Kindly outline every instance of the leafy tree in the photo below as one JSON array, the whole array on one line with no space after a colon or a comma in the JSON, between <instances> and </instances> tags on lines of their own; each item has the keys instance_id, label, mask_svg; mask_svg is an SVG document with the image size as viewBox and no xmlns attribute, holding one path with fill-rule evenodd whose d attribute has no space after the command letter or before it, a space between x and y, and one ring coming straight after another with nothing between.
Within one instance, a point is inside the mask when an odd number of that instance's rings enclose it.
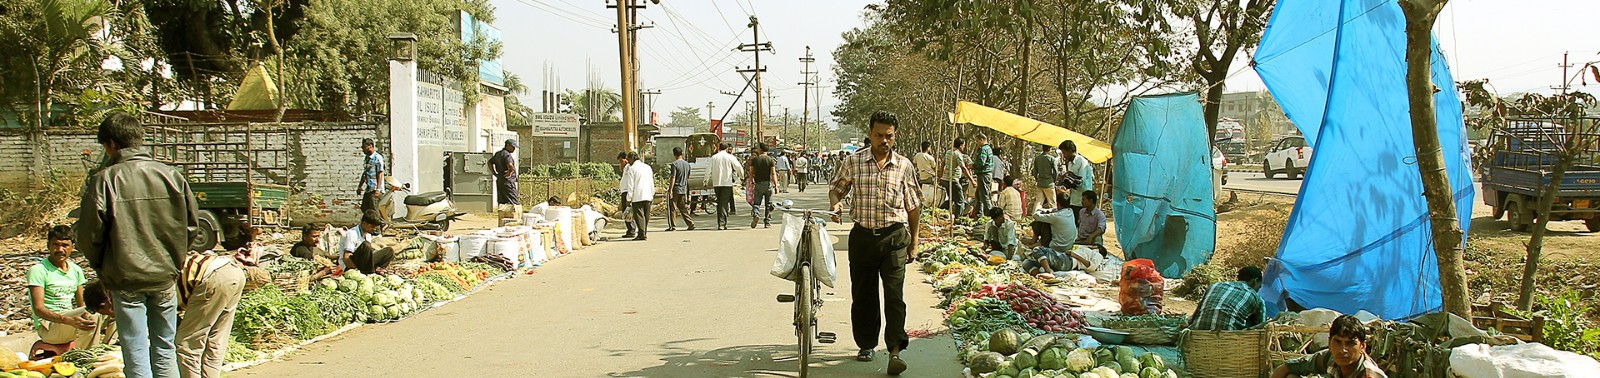
<instances>
[{"instance_id":1,"label":"leafy tree","mask_svg":"<svg viewBox=\"0 0 1600 378\"><path fill-rule=\"evenodd\" d=\"M1582 92L1571 92L1548 96L1531 93L1509 100L1496 96L1486 79L1463 82L1460 87L1468 104L1481 110L1480 116L1468 120L1468 126L1482 130L1498 131L1501 137L1538 138L1552 143L1530 143L1526 145L1548 145L1552 150L1538 152L1554 156L1554 164L1540 169L1550 169L1551 179L1539 188L1537 201L1533 210L1519 208L1506 210L1522 213L1509 213L1508 218L1513 220L1512 229L1519 230L1528 227L1523 220L1536 219L1526 249L1527 255L1517 305L1520 310L1529 310L1534 300L1534 277L1541 258L1543 242L1554 201L1568 170L1586 157L1593 158L1594 151L1600 144L1600 123L1593 119L1583 119L1598 101L1595 96ZM1526 131L1515 134L1505 132L1512 118L1547 120L1559 127L1553 130L1539 127L1535 136ZM1493 156L1502 145L1496 143L1481 149L1484 156ZM1497 211L1505 209L1504 204L1494 204ZM1600 70L1595 70L1595 79L1600 82ZM1534 140L1522 140L1526 144Z\"/></svg>"},{"instance_id":2,"label":"leafy tree","mask_svg":"<svg viewBox=\"0 0 1600 378\"><path fill-rule=\"evenodd\" d=\"M709 121L700 116L700 107L679 107L669 114L669 122L664 126L678 128L691 128L697 132L705 132L709 130Z\"/></svg>"},{"instance_id":3,"label":"leafy tree","mask_svg":"<svg viewBox=\"0 0 1600 378\"><path fill-rule=\"evenodd\" d=\"M106 29L105 18L112 8L105 0L82 1L66 0L20 0L9 5L6 17L0 20L0 50L6 51L0 63L0 104L11 106L21 123L29 125L36 131L41 131L50 124L57 122L52 115L55 103L73 103L106 78L100 65L109 55L105 42L96 38L96 34Z\"/></svg>"},{"instance_id":4,"label":"leafy tree","mask_svg":"<svg viewBox=\"0 0 1600 378\"><path fill-rule=\"evenodd\" d=\"M1231 65L1241 52L1251 49L1258 44L1276 0L1245 0L1242 7L1240 1L1198 0L1179 0L1169 1L1148 0L1141 2L1150 6L1141 11L1142 18L1162 18L1163 12L1175 14L1194 28L1193 36L1196 49L1192 57L1192 70L1203 80L1205 96L1204 114L1210 140L1215 140L1217 122L1220 114L1222 95L1226 89L1223 84L1228 76ZM1161 8L1155 4L1168 4L1170 8Z\"/></svg>"}]
</instances>

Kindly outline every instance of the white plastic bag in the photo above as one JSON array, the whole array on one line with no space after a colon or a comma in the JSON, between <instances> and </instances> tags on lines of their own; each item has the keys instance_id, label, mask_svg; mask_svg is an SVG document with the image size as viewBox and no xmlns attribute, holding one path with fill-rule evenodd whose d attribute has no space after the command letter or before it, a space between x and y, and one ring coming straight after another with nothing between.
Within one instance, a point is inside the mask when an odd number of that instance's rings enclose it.
<instances>
[{"instance_id":1,"label":"white plastic bag","mask_svg":"<svg viewBox=\"0 0 1600 378\"><path fill-rule=\"evenodd\" d=\"M1450 358L1450 366L1453 373L1465 378L1495 378L1600 377L1600 362L1588 357L1569 352L1555 350L1540 343L1522 344L1491 347L1484 344L1474 344L1464 345L1453 349Z\"/></svg>"},{"instance_id":2,"label":"white plastic bag","mask_svg":"<svg viewBox=\"0 0 1600 378\"><path fill-rule=\"evenodd\" d=\"M784 213L780 237L780 247L776 256L770 273L777 277L792 281L798 279L797 265L799 260L797 257L805 220L800 216ZM820 283L832 288L836 279L836 261L832 244L827 236L824 228L819 225L818 230L812 237L813 248L811 259L812 271Z\"/></svg>"}]
</instances>

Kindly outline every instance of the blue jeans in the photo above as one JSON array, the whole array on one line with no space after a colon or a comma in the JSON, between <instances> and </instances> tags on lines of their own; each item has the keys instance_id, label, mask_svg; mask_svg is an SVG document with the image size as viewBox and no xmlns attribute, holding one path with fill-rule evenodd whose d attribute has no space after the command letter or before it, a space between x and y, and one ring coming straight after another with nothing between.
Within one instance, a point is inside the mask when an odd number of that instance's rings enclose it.
<instances>
[{"instance_id":1,"label":"blue jeans","mask_svg":"<svg viewBox=\"0 0 1600 378\"><path fill-rule=\"evenodd\" d=\"M944 185L947 190L950 209L952 213L959 217L965 215L964 211L965 209L966 201L963 184L957 181L945 180Z\"/></svg>"},{"instance_id":2,"label":"blue jeans","mask_svg":"<svg viewBox=\"0 0 1600 378\"><path fill-rule=\"evenodd\" d=\"M978 216L984 216L992 206L992 202L990 198L991 194L989 184L993 181L988 179L990 173L980 173L977 186L974 195L975 199L974 201Z\"/></svg>"},{"instance_id":3,"label":"blue jeans","mask_svg":"<svg viewBox=\"0 0 1600 378\"><path fill-rule=\"evenodd\" d=\"M754 195L751 210L752 219L762 221L769 224L771 219L772 202L771 198L774 190L774 182L770 181L756 181L753 186Z\"/></svg>"},{"instance_id":4,"label":"blue jeans","mask_svg":"<svg viewBox=\"0 0 1600 378\"><path fill-rule=\"evenodd\" d=\"M179 375L175 343L177 323L177 288L173 285L166 288L140 292L131 292L114 289L110 290L124 363L124 376L130 378L173 378Z\"/></svg>"}]
</instances>

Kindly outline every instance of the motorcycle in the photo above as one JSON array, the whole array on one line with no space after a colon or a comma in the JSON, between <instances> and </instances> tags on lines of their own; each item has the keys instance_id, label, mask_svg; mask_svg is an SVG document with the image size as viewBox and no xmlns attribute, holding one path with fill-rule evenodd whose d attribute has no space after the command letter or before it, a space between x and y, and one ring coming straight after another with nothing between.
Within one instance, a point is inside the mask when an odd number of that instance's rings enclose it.
<instances>
[{"instance_id":1,"label":"motorcycle","mask_svg":"<svg viewBox=\"0 0 1600 378\"><path fill-rule=\"evenodd\" d=\"M379 196L376 207L381 216L385 219L391 219L388 227L424 230L448 231L451 222L466 214L459 212L447 192L443 191L420 193L413 193L409 183L397 187L397 190L390 191ZM405 216L397 217L393 216L394 202L395 195L402 192L406 194L402 202L407 207Z\"/></svg>"}]
</instances>

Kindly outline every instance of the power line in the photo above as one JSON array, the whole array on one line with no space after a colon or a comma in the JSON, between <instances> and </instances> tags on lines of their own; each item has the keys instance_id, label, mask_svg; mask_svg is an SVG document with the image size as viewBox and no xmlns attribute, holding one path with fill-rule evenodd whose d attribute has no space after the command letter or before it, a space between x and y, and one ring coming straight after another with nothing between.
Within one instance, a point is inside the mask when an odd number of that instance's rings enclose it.
<instances>
[{"instance_id":1,"label":"power line","mask_svg":"<svg viewBox=\"0 0 1600 378\"><path fill-rule=\"evenodd\" d=\"M586 26L601 29L603 30L607 28L607 23L584 19L584 16L546 4L536 2L540 0L517 0L518 2L536 9L545 11L551 14L580 24Z\"/></svg>"}]
</instances>

